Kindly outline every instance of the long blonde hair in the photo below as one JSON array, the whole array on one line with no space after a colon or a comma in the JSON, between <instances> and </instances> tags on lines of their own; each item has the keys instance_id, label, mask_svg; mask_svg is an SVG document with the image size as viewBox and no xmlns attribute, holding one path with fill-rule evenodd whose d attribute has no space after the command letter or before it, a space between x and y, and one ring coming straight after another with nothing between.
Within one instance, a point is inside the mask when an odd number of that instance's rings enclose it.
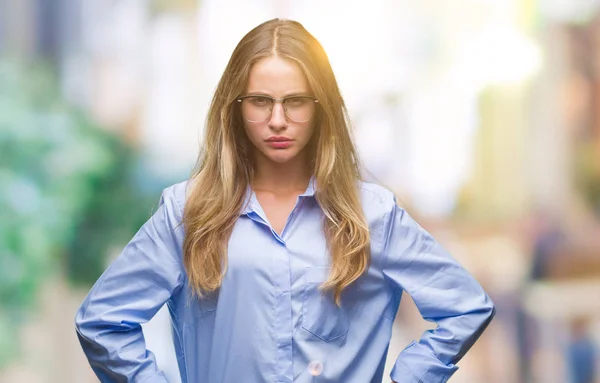
<instances>
[{"instance_id":1,"label":"long blonde hair","mask_svg":"<svg viewBox=\"0 0 600 383\"><path fill-rule=\"evenodd\" d=\"M274 55L294 61L300 66L319 104L314 135L308 146L313 158L310 170L316 181L316 199L325 215L323 228L331 257L332 268L328 279L321 287L333 291L335 302L340 306L342 291L359 277L368 268L370 261L370 245L369 230L360 203L358 182L361 178L357 153L351 138L348 114L327 56L319 42L297 21L273 19L258 26L244 36L235 49L217 87L208 112L204 142L197 164L190 178L190 189L183 216L183 222L186 233L183 246L184 262L190 285L195 293L201 296L220 287L227 265L227 243L243 206L245 193L253 175L252 145L245 134L240 112L235 103L236 98L244 93L252 65L259 60Z\"/></svg>"}]
</instances>

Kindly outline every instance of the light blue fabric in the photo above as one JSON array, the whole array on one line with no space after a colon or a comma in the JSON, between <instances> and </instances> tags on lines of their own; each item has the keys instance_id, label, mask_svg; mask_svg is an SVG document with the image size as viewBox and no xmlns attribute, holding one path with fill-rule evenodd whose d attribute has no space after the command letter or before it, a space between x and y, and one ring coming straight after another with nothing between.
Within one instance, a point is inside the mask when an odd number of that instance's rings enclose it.
<instances>
[{"instance_id":1,"label":"light blue fabric","mask_svg":"<svg viewBox=\"0 0 600 383\"><path fill-rule=\"evenodd\" d=\"M322 295L318 288L327 278L330 262L322 227L324 215L315 198L315 185L313 180L298 200L281 236L272 229L254 193L248 189L246 206L235 225L228 246L228 268L219 291L202 299L192 298L182 260L183 228L181 224L187 181L164 189L158 209L95 284L76 315L77 334L92 367L102 382L167 382L166 378L157 367L153 354L146 349L140 323L146 323L166 302L172 317L174 343L183 383L310 382L381 383L393 323L403 290L410 294L426 320L437 322L437 328L425 332L418 342L412 342L399 356L391 374L392 379L401 383L446 382L457 369L456 363L472 345L491 320L495 311L494 304L474 278L396 203L392 192L368 182L360 185L361 201L371 235L371 264L367 272L343 292L341 309L334 304L330 294Z\"/></svg>"}]
</instances>

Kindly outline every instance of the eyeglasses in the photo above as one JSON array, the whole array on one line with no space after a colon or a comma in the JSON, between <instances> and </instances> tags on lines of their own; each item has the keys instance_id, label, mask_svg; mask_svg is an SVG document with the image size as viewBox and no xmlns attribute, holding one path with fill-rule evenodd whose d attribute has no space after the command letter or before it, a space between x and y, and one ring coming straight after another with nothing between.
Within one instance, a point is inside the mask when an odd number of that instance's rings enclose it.
<instances>
[{"instance_id":1,"label":"eyeglasses","mask_svg":"<svg viewBox=\"0 0 600 383\"><path fill-rule=\"evenodd\" d=\"M292 96L280 98L276 98L264 95L246 95L235 100L241 104L243 117L249 122L264 122L270 119L275 102L281 102L284 108L285 115L290 121L299 123L308 121L313 117L318 100L309 96Z\"/></svg>"}]
</instances>

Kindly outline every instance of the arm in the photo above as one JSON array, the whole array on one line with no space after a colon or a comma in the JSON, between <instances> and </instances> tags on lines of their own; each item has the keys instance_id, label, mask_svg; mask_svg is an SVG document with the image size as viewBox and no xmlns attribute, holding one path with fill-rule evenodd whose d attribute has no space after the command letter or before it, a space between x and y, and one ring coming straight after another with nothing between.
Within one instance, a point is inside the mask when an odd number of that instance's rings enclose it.
<instances>
[{"instance_id":1,"label":"arm","mask_svg":"<svg viewBox=\"0 0 600 383\"><path fill-rule=\"evenodd\" d=\"M446 382L458 368L456 364L476 341L495 315L495 306L480 285L466 270L402 209L397 206L394 199L393 206L388 214L385 230L383 254L386 258L383 272L386 278L392 285L405 291L410 294L424 319L438 324L436 329L426 331L418 342L413 341L401 352L391 373L392 380L400 383L415 382Z\"/></svg>"},{"instance_id":2,"label":"arm","mask_svg":"<svg viewBox=\"0 0 600 383\"><path fill-rule=\"evenodd\" d=\"M180 212L170 189L166 189L161 197L157 211L142 227L124 249L120 256L115 260L94 285L76 315L75 321L78 338L91 366L101 382L167 382L166 378L158 368L153 354L147 350L140 324L149 321L162 306L183 284L185 274L179 256L181 251L175 234L180 220Z\"/></svg>"}]
</instances>

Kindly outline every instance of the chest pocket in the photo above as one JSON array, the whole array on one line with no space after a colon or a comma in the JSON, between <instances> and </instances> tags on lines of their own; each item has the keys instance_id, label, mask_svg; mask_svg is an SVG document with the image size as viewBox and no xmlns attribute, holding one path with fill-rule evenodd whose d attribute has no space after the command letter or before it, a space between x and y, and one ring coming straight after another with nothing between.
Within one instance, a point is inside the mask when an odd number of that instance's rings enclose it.
<instances>
[{"instance_id":1,"label":"chest pocket","mask_svg":"<svg viewBox=\"0 0 600 383\"><path fill-rule=\"evenodd\" d=\"M310 267L305 270L304 281L304 289L302 297L302 328L326 342L330 342L342 337L348 332L349 326L349 318L348 313L343 304L341 308L337 306L333 300L333 294L328 291L324 293L318 288L327 278L331 268L315 267Z\"/></svg>"},{"instance_id":2,"label":"chest pocket","mask_svg":"<svg viewBox=\"0 0 600 383\"><path fill-rule=\"evenodd\" d=\"M194 296L188 295L186 303L186 306L189 306L187 311L188 311L184 322L186 326L195 324L198 319L206 315L212 314L216 312L218 300L218 291L215 292L212 292L205 295L201 298Z\"/></svg>"}]
</instances>

